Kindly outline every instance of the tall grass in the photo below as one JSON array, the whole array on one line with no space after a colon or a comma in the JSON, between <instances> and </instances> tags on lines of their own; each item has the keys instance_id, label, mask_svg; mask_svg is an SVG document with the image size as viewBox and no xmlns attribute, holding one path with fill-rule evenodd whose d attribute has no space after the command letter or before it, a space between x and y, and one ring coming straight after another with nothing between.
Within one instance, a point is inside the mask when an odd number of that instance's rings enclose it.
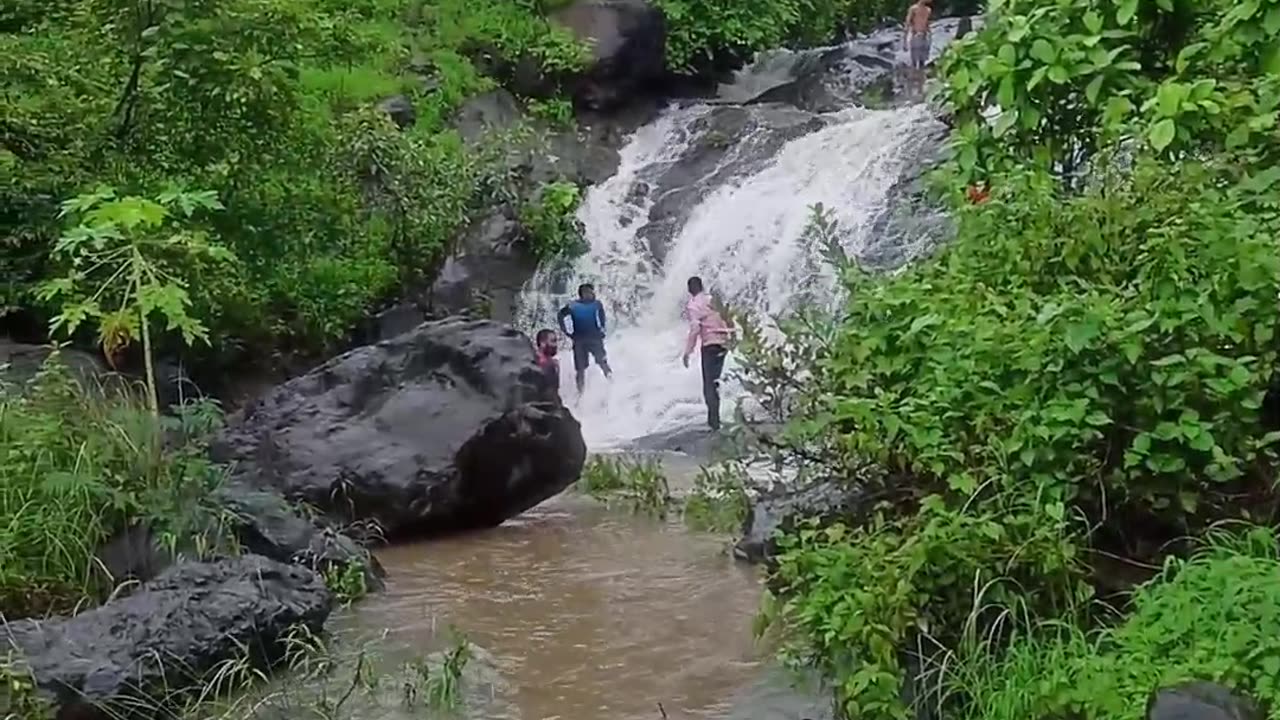
<instances>
[{"instance_id":1,"label":"tall grass","mask_svg":"<svg viewBox=\"0 0 1280 720\"><path fill-rule=\"evenodd\" d=\"M1089 632L1070 624L1019 625L1017 636L1007 647L980 643L963 651L943 677L964 711L956 717L989 720L1041 717L1141 717L1150 691L1187 680L1219 681L1270 706L1272 719L1280 712L1280 561L1275 530L1258 528L1241 533L1211 535L1201 551L1188 560L1170 559L1160 575L1133 591L1130 613L1118 624Z\"/></svg>"},{"instance_id":2,"label":"tall grass","mask_svg":"<svg viewBox=\"0 0 1280 720\"><path fill-rule=\"evenodd\" d=\"M148 525L170 552L189 550L201 554L220 542L216 512L206 500L221 478L221 471L204 459L202 443L221 421L216 406L206 403L191 404L179 417L154 421L134 391L123 383L97 383L90 387L72 377L55 353L28 385L0 387L0 559L0 613L11 618L71 609L81 603L101 599L113 586L95 559L95 553L111 536L133 525Z\"/></svg>"}]
</instances>

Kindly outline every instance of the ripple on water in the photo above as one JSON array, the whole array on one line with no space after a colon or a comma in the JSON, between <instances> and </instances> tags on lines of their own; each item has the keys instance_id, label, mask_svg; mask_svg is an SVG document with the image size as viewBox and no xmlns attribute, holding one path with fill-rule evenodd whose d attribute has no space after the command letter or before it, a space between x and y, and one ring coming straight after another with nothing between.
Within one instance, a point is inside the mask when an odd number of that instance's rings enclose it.
<instances>
[{"instance_id":1,"label":"ripple on water","mask_svg":"<svg viewBox=\"0 0 1280 720\"><path fill-rule=\"evenodd\" d=\"M795 720L824 717L821 698L796 692L781 674L764 661L750 634L761 590L754 571L731 561L723 538L689 534L678 526L610 513L573 495L561 497L496 529L429 543L390 548L378 554L390 574L387 592L372 596L335 620L341 632L373 633L390 629L383 651L396 662L439 646L442 629L457 626L487 657L501 678L491 700L472 704L473 717L531 720L657 719L659 702L673 720L687 718Z\"/></svg>"}]
</instances>

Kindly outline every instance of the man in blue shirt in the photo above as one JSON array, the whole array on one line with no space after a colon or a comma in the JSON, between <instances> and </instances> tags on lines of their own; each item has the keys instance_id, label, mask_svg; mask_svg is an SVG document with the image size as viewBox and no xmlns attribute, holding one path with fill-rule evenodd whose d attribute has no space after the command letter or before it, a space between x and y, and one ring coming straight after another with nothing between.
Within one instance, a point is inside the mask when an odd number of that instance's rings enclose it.
<instances>
[{"instance_id":1,"label":"man in blue shirt","mask_svg":"<svg viewBox=\"0 0 1280 720\"><path fill-rule=\"evenodd\" d=\"M608 363L604 345L604 338L606 326L606 317L603 304L595 297L594 288L591 284L583 284L578 289L578 299L561 308L558 314L558 322L572 341L576 383L579 394L583 391L585 380L585 373L589 365L589 360L592 356L607 378L611 378L611 369ZM566 317L572 322L569 326L565 324Z\"/></svg>"}]
</instances>

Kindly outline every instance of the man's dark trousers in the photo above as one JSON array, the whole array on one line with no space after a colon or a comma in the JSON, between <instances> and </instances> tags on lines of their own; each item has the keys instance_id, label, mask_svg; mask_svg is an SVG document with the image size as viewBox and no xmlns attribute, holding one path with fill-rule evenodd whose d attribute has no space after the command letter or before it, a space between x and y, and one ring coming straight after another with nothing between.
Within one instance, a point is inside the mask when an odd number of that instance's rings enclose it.
<instances>
[{"instance_id":1,"label":"man's dark trousers","mask_svg":"<svg viewBox=\"0 0 1280 720\"><path fill-rule=\"evenodd\" d=\"M703 393L707 408L707 422L712 429L717 430L721 427L719 385L727 354L727 348L721 344L703 345L701 352L701 362Z\"/></svg>"}]
</instances>

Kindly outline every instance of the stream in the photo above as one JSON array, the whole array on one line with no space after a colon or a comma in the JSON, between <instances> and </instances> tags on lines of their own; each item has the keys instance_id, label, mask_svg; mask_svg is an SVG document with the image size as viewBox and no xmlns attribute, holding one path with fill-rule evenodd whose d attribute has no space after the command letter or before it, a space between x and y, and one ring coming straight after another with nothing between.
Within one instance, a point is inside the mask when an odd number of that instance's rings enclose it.
<instances>
[{"instance_id":1,"label":"stream","mask_svg":"<svg viewBox=\"0 0 1280 720\"><path fill-rule=\"evenodd\" d=\"M839 223L839 243L848 255L882 267L898 266L925 252L936 239L919 230L928 213L915 206L906 225L892 218L940 147L946 130L925 104L866 102L872 90L895 92L901 35L890 29L837 47L765 53L710 100L675 102L629 140L616 176L589 190L579 212L591 249L570 267L543 270L525 287L519 325L528 332L554 325L554 314L580 282L592 282L609 309L612 383L592 369L584 397L575 397L570 357L562 362L564 392L592 452L633 449L647 438L690 432L704 415L697 373L679 367L684 328L680 315L686 276L698 274L730 304L766 318L803 302L832 305L839 301L838 282L806 232L813 203L822 203ZM731 538L690 533L680 523L634 517L569 492L491 530L439 541L383 549L377 554L390 575L387 589L336 615L332 624L341 638L371 640L379 647L379 673L446 646L449 628L457 628L475 648L465 681L465 717L531 720L654 720L672 718L818 720L830 717L829 694L807 687L779 668L751 634L760 599L760 570L735 563L727 551ZM687 456L669 466L673 490L691 484L698 460ZM422 717L392 702L360 717L393 719ZM724 389L726 416L741 393L731 356ZM955 31L955 21L941 21L935 29L935 58Z\"/></svg>"}]
</instances>

